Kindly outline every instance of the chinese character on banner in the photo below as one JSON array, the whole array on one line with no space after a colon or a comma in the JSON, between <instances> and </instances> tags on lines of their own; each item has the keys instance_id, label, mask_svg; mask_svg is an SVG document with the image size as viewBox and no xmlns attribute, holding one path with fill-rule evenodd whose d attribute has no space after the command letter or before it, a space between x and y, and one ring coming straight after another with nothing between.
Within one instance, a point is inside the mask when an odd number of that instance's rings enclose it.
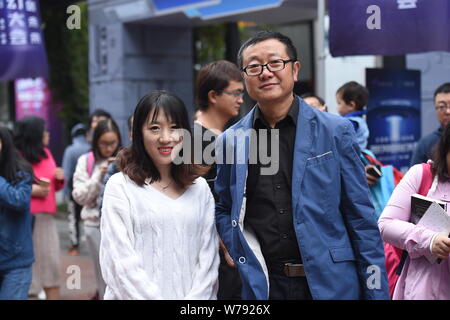
<instances>
[{"instance_id":1,"label":"chinese character on banner","mask_svg":"<svg viewBox=\"0 0 450 320\"><path fill-rule=\"evenodd\" d=\"M417 8L417 0L397 0L398 5L398 9L413 9Z\"/></svg>"},{"instance_id":2,"label":"chinese character on banner","mask_svg":"<svg viewBox=\"0 0 450 320\"><path fill-rule=\"evenodd\" d=\"M0 33L0 44L2 45L6 45L8 44L7 37L6 33Z\"/></svg>"},{"instance_id":3,"label":"chinese character on banner","mask_svg":"<svg viewBox=\"0 0 450 320\"><path fill-rule=\"evenodd\" d=\"M35 16L30 16L28 19L28 27L30 28L39 29L39 21L37 17Z\"/></svg>"},{"instance_id":4,"label":"chinese character on banner","mask_svg":"<svg viewBox=\"0 0 450 320\"><path fill-rule=\"evenodd\" d=\"M14 13L8 14L9 23L9 27L15 27L24 28L26 27L24 17L25 17L24 14L21 14L17 12L12 12Z\"/></svg>"},{"instance_id":5,"label":"chinese character on banner","mask_svg":"<svg viewBox=\"0 0 450 320\"><path fill-rule=\"evenodd\" d=\"M41 44L42 40L41 39L41 34L38 32L33 32L31 33L30 34L30 43L33 44Z\"/></svg>"},{"instance_id":6,"label":"chinese character on banner","mask_svg":"<svg viewBox=\"0 0 450 320\"><path fill-rule=\"evenodd\" d=\"M48 77L47 55L45 51L43 34L41 28L39 9L39 0L0 0L0 81L4 81L13 80L17 78Z\"/></svg>"},{"instance_id":7,"label":"chinese character on banner","mask_svg":"<svg viewBox=\"0 0 450 320\"><path fill-rule=\"evenodd\" d=\"M31 0L27 0L25 3L26 12L27 11L32 13L36 13L37 11L37 9L36 2Z\"/></svg>"}]
</instances>

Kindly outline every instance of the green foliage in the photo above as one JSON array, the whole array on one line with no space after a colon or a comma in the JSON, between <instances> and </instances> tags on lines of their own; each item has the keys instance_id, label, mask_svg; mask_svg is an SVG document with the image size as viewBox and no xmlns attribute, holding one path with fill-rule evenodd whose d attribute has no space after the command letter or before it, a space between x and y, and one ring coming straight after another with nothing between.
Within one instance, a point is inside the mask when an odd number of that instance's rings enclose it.
<instances>
[{"instance_id":1,"label":"green foliage","mask_svg":"<svg viewBox=\"0 0 450 320\"><path fill-rule=\"evenodd\" d=\"M225 55L225 34L226 30L224 24L219 24L215 25L211 25L200 27L194 28L194 41L196 57L196 64L203 66L213 61L224 59Z\"/></svg>"},{"instance_id":2,"label":"green foliage","mask_svg":"<svg viewBox=\"0 0 450 320\"><path fill-rule=\"evenodd\" d=\"M69 138L70 130L76 123L83 122L87 122L88 113L89 93L88 66L88 37L87 2L81 2L76 4L81 8L81 29L77 29L69 30L65 24L69 16L66 12L67 6L59 6L51 9L43 7L41 14L44 25L44 35L49 64L50 74L50 78L49 85L52 90L54 100L62 105L62 109L59 116L63 123L64 130L66 133L66 142Z\"/></svg>"}]
</instances>

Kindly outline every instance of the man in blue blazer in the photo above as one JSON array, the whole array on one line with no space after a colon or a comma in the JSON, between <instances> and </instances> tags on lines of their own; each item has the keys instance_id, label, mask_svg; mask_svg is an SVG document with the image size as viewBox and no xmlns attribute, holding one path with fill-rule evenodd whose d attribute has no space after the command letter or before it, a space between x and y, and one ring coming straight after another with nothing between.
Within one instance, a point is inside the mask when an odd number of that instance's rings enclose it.
<instances>
[{"instance_id":1,"label":"man in blue blazer","mask_svg":"<svg viewBox=\"0 0 450 320\"><path fill-rule=\"evenodd\" d=\"M289 38L279 33L263 31L242 45L238 57L248 93L258 103L243 119L219 136L216 146L217 170L215 189L219 199L216 205L216 223L220 236L237 266L243 282L242 297L246 299L389 299L388 286L384 262L384 251L369 195L369 191L352 124L348 120L314 109L292 93L300 66L294 46Z\"/></svg>"}]
</instances>

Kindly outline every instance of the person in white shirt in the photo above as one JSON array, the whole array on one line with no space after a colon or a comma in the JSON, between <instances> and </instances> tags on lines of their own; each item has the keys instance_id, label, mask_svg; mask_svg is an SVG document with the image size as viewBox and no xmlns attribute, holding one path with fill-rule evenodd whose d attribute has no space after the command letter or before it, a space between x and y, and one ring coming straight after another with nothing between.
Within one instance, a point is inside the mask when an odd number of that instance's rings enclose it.
<instances>
[{"instance_id":1,"label":"person in white shirt","mask_svg":"<svg viewBox=\"0 0 450 320\"><path fill-rule=\"evenodd\" d=\"M187 163L175 164L172 160L177 151L186 145L182 141L187 138L181 131L190 132L189 118L184 104L178 97L165 91L155 91L141 98L135 110L131 146L122 150L118 156L118 163L121 171L110 178L106 184L102 208L100 258L102 273L107 286L104 299L191 299L202 300L216 299L218 286L219 242L215 224L215 206L214 199L205 179L201 177L209 168Z\"/></svg>"}]
</instances>

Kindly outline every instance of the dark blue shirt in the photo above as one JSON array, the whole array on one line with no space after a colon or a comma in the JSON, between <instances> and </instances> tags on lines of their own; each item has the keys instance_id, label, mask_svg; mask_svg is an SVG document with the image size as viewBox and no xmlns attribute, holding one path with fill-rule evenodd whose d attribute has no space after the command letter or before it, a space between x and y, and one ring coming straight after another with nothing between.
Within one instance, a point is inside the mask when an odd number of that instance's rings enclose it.
<instances>
[{"instance_id":1,"label":"dark blue shirt","mask_svg":"<svg viewBox=\"0 0 450 320\"><path fill-rule=\"evenodd\" d=\"M433 154L436 149L443 132L443 127L439 127L439 128L430 134L424 137L418 141L418 144L412 156L410 167L411 166L422 163L426 163L428 159L433 159Z\"/></svg>"}]
</instances>

